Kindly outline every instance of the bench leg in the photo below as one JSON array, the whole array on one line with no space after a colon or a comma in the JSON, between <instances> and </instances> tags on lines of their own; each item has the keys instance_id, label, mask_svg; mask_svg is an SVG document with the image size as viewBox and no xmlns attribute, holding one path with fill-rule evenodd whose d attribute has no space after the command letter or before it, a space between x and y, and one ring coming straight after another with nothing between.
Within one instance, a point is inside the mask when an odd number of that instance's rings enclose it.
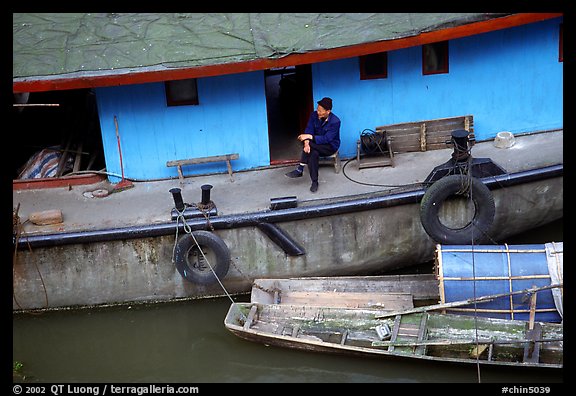
<instances>
[{"instance_id":1,"label":"bench leg","mask_svg":"<svg viewBox=\"0 0 576 396\"><path fill-rule=\"evenodd\" d=\"M231 182L234 182L233 173L231 165L231 161L230 160L226 160L227 167Z\"/></svg>"},{"instance_id":2,"label":"bench leg","mask_svg":"<svg viewBox=\"0 0 576 396\"><path fill-rule=\"evenodd\" d=\"M337 153L336 151L334 158L334 162L335 172L337 174L339 173L341 168L341 164L338 151Z\"/></svg>"},{"instance_id":3,"label":"bench leg","mask_svg":"<svg viewBox=\"0 0 576 396\"><path fill-rule=\"evenodd\" d=\"M182 168L179 164L177 167L177 169L180 182L180 184L183 184L184 182L184 178L182 170Z\"/></svg>"}]
</instances>

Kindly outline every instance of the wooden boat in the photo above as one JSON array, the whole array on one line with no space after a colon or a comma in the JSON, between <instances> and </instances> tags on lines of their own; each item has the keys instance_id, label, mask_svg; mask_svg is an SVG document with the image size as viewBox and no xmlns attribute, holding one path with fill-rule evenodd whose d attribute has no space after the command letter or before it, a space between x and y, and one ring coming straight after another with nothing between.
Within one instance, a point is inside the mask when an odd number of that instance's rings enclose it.
<instances>
[{"instance_id":1,"label":"wooden boat","mask_svg":"<svg viewBox=\"0 0 576 396\"><path fill-rule=\"evenodd\" d=\"M240 338L259 343L308 351L346 354L384 358L412 359L463 364L550 368L561 368L563 364L563 326L559 324L500 319L407 310L392 312L388 309L322 307L304 305L244 303L232 303L224 322L227 329Z\"/></svg>"}]
</instances>

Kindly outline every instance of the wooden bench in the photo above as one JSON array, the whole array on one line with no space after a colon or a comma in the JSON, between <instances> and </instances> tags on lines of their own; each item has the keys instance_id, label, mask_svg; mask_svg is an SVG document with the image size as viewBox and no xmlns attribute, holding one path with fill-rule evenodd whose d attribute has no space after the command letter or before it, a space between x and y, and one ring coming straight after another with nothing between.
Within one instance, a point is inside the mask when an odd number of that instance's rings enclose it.
<instances>
[{"instance_id":1,"label":"wooden bench","mask_svg":"<svg viewBox=\"0 0 576 396\"><path fill-rule=\"evenodd\" d=\"M320 157L319 160L319 165L330 165L334 166L335 172L335 173L339 173L341 168L341 163L338 150L335 153L329 156L325 157Z\"/></svg>"},{"instance_id":2,"label":"wooden bench","mask_svg":"<svg viewBox=\"0 0 576 396\"><path fill-rule=\"evenodd\" d=\"M451 140L451 133L455 130L463 129L470 132L469 136L473 139L473 115L462 116L388 125L376 127L375 133L384 134L387 148L387 152L377 156L363 156L361 153L361 140L357 140L357 161L359 169L371 167L388 166L394 167L394 155L401 153L434 150L443 149L448 147L446 142Z\"/></svg>"},{"instance_id":3,"label":"wooden bench","mask_svg":"<svg viewBox=\"0 0 576 396\"><path fill-rule=\"evenodd\" d=\"M167 161L166 166L171 167L175 166L177 167L179 179L181 184L184 182L184 178L182 170L182 166L189 165L201 164L215 162L220 162L225 161L227 165L228 173L230 177L231 182L234 182L233 173L231 165L231 160L235 160L239 158L239 153L234 153L232 154L228 154L215 156L201 157L196 158L179 160Z\"/></svg>"}]
</instances>

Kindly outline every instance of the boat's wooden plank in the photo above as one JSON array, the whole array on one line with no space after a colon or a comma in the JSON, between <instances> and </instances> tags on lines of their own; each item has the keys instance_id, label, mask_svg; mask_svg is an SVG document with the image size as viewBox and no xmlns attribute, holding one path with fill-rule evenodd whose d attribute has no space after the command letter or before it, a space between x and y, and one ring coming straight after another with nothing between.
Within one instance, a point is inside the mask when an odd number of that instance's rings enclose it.
<instances>
[{"instance_id":1,"label":"boat's wooden plank","mask_svg":"<svg viewBox=\"0 0 576 396\"><path fill-rule=\"evenodd\" d=\"M413 338L418 338L419 328L418 326L410 324L402 324L399 330L398 336L408 337Z\"/></svg>"},{"instance_id":2,"label":"boat's wooden plank","mask_svg":"<svg viewBox=\"0 0 576 396\"><path fill-rule=\"evenodd\" d=\"M253 305L250 310L246 320L243 327L244 329L245 330L251 329L250 328L255 317L257 312L257 306L255 305Z\"/></svg>"},{"instance_id":3,"label":"boat's wooden plank","mask_svg":"<svg viewBox=\"0 0 576 396\"><path fill-rule=\"evenodd\" d=\"M348 292L319 292L297 291L289 291L287 292L282 292L280 296L280 301L285 304L317 306L324 306L328 307L333 306L351 308L356 308L367 307L365 308L377 307L389 310L399 310L413 308L412 294L402 293L370 293Z\"/></svg>"},{"instance_id":4,"label":"boat's wooden plank","mask_svg":"<svg viewBox=\"0 0 576 396\"><path fill-rule=\"evenodd\" d=\"M539 342L533 342L542 339L542 329L541 324L537 322L529 325L534 328L528 328L526 332L526 338L532 340L532 342L528 342L524 347L523 362L528 363L538 363L540 360L540 352L542 344Z\"/></svg>"},{"instance_id":5,"label":"boat's wooden plank","mask_svg":"<svg viewBox=\"0 0 576 396\"><path fill-rule=\"evenodd\" d=\"M363 276L321 277L277 279L256 279L252 288L251 303L274 304L278 300L274 298L274 293L280 293L288 291L306 291L360 292L391 293L411 293L414 301L433 300L439 300L439 293L438 282L433 274L412 274L410 275L388 275L367 277Z\"/></svg>"},{"instance_id":6,"label":"boat's wooden plank","mask_svg":"<svg viewBox=\"0 0 576 396\"><path fill-rule=\"evenodd\" d=\"M300 327L296 325L296 326L293 327L291 336L293 337L297 337L300 329Z\"/></svg>"},{"instance_id":7,"label":"boat's wooden plank","mask_svg":"<svg viewBox=\"0 0 576 396\"><path fill-rule=\"evenodd\" d=\"M399 326L398 333L398 337L396 338L396 342L401 343L417 343L420 332L420 327L422 323L422 316L425 314L416 314L412 315L401 315L401 319L398 325ZM398 346L394 347L396 352L405 353L415 354L417 346L415 345Z\"/></svg>"},{"instance_id":8,"label":"boat's wooden plank","mask_svg":"<svg viewBox=\"0 0 576 396\"><path fill-rule=\"evenodd\" d=\"M396 342L398 338L399 328L400 330L400 324L402 317L401 315L396 315L393 326L392 333L390 341L392 343ZM391 345L387 348L389 352L393 352L395 348L395 345Z\"/></svg>"},{"instance_id":9,"label":"boat's wooden plank","mask_svg":"<svg viewBox=\"0 0 576 396\"><path fill-rule=\"evenodd\" d=\"M253 330L258 331L264 333L274 334L278 334L280 326L278 323L272 322L264 322L260 320L256 321L258 322L253 322L249 330Z\"/></svg>"},{"instance_id":10,"label":"boat's wooden plank","mask_svg":"<svg viewBox=\"0 0 576 396\"><path fill-rule=\"evenodd\" d=\"M419 327L417 338L418 342L421 342L425 340L427 333L427 326L428 316L430 315L425 314L423 315L422 316L421 321ZM420 345L415 349L415 353L419 355L424 355L426 352L426 346L424 345Z\"/></svg>"}]
</instances>

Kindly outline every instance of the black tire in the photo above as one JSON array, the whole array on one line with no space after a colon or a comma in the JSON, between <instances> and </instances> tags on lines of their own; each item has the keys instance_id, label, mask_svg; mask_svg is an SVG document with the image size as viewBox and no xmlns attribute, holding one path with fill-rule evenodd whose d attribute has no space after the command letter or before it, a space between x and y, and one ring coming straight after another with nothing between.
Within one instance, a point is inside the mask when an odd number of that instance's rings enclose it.
<instances>
[{"instance_id":1,"label":"black tire","mask_svg":"<svg viewBox=\"0 0 576 396\"><path fill-rule=\"evenodd\" d=\"M202 284L210 284L216 282L217 280L214 274L220 279L224 278L229 269L230 261L230 251L222 239L217 235L207 231L193 231L194 238L190 234L186 234L180 238L175 249L175 259L176 267L182 277L191 282ZM208 261L210 266L205 261L193 238L196 239ZM214 273L210 268L211 265Z\"/></svg>"},{"instance_id":2,"label":"black tire","mask_svg":"<svg viewBox=\"0 0 576 396\"><path fill-rule=\"evenodd\" d=\"M487 242L489 230L492 226L495 214L495 205L492 193L479 179L471 177L471 196L475 211L473 218L468 224L460 228L451 228L443 224L439 217L439 211L444 201L454 195L470 194L462 191L463 183L466 183L469 176L463 175L450 175L440 179L430 186L422 198L420 210L421 223L427 234L437 242L445 244L471 244Z\"/></svg>"}]
</instances>

